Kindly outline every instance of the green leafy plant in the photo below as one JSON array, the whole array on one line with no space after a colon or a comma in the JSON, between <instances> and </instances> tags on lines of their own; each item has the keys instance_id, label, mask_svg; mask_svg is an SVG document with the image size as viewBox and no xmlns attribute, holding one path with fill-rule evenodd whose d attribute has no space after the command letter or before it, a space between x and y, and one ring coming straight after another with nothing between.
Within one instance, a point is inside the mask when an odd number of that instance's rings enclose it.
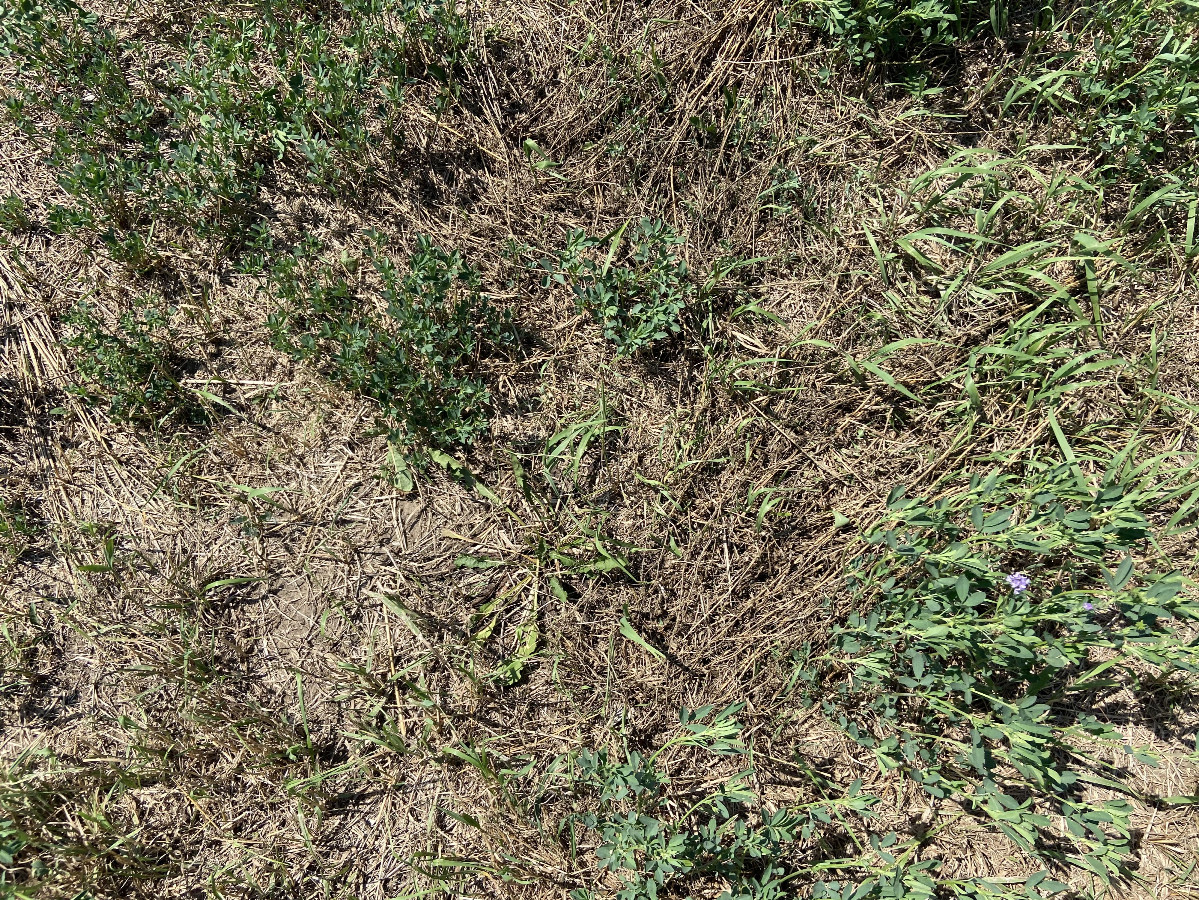
<instances>
[{"instance_id":1,"label":"green leafy plant","mask_svg":"<svg viewBox=\"0 0 1199 900\"><path fill-rule=\"evenodd\" d=\"M661 221L644 218L634 227L624 264L614 265L628 224L603 237L589 237L582 229L569 232L565 249L559 252L555 262L544 258L539 265L547 271L544 284L569 284L574 291L579 308L603 326L604 336L616 345L618 354L627 356L681 331L681 312L697 292L686 262L674 250L684 241ZM593 250L608 247L607 257L602 263L595 258Z\"/></svg>"},{"instance_id":2,"label":"green leafy plant","mask_svg":"<svg viewBox=\"0 0 1199 900\"><path fill-rule=\"evenodd\" d=\"M801 885L810 888L809 896L826 900L870 900L893 897L1010 900L1038 900L1067 888L1042 870L1009 885L980 877L942 878L940 859L913 859L926 842L921 836L902 841L896 832L872 833L869 829L881 800L864 790L860 779L842 787L795 758L817 796L808 801L767 812L749 784L755 770L748 767L701 797L670 796L671 779L663 772L662 759L672 748L691 747L718 755L747 756L734 715L741 709L740 703L712 715L713 707L680 711L681 733L647 756L632 750L618 756L604 750L575 753L566 772L571 790L588 811L573 814L562 823L574 847L581 831L597 841L595 854L602 867L620 878L617 900L654 900L661 895L716 895L722 900L777 900L798 895ZM832 838L847 840L854 851L848 857L826 853ZM587 888L571 892L574 900L591 900L598 894ZM723 887L719 894L711 887L713 882Z\"/></svg>"},{"instance_id":3,"label":"green leafy plant","mask_svg":"<svg viewBox=\"0 0 1199 900\"><path fill-rule=\"evenodd\" d=\"M1127 873L1132 851L1129 801L1087 799L1084 788L1110 789L1134 798L1138 793L1103 753L1111 750L1153 766L1154 755L1132 744L1091 708L1097 692L1172 674L1199 672L1199 647L1186 630L1199 616L1199 602L1183 592L1182 576L1142 558L1153 547L1149 516L1163 516L1177 497L1190 497L1164 524L1167 532L1178 527L1193 506L1195 484L1163 473L1163 460L1135 469L1121 455L1092 488L1075 460L1061 465L1031 459L1023 476L990 473L932 501L908 497L901 487L891 492L886 520L865 534L865 547L850 569L849 584L866 611L852 614L836 635L823 675L824 709L887 768L903 770L935 798L952 798L987 821L1030 854L1087 869L1106 883ZM831 697L826 690L835 672L845 673ZM1053 821L1065 822L1065 833L1054 834Z\"/></svg>"},{"instance_id":4,"label":"green leafy plant","mask_svg":"<svg viewBox=\"0 0 1199 900\"><path fill-rule=\"evenodd\" d=\"M22 199L16 195L9 195L0 202L0 229L12 232L27 231L33 226Z\"/></svg>"},{"instance_id":5,"label":"green leafy plant","mask_svg":"<svg viewBox=\"0 0 1199 900\"><path fill-rule=\"evenodd\" d=\"M792 217L801 217L805 220L816 220L819 216L814 187L805 184L799 172L776 165L771 169L771 181L768 187L759 193L760 210L772 218L781 219Z\"/></svg>"},{"instance_id":6,"label":"green leafy plant","mask_svg":"<svg viewBox=\"0 0 1199 900\"><path fill-rule=\"evenodd\" d=\"M332 380L379 403L394 444L419 453L419 448L449 449L470 444L488 428L489 390L477 373L476 357L484 346L496 347L514 339L509 315L498 312L481 292L478 276L457 251L445 252L421 235L404 274L390 258L371 251L367 256L378 294L387 306L381 314L364 295L365 281L357 276L360 260L345 255L338 265L320 261L316 243L307 243L279 261L268 274L268 290L279 305L268 321L277 346L297 359L315 363Z\"/></svg>"},{"instance_id":7,"label":"green leafy plant","mask_svg":"<svg viewBox=\"0 0 1199 900\"><path fill-rule=\"evenodd\" d=\"M108 764L70 766L47 751L26 751L0 770L0 896L18 898L52 896L87 897L130 893L179 869L169 841L139 823L134 796L146 779L136 770Z\"/></svg>"},{"instance_id":8,"label":"green leafy plant","mask_svg":"<svg viewBox=\"0 0 1199 900\"><path fill-rule=\"evenodd\" d=\"M146 426L160 426L170 421L195 424L205 421L206 414L195 393L182 385L179 380L178 337L170 325L168 314L152 303L146 303L121 315L115 330L106 328L89 306L79 305L64 320L75 331L64 343L75 351L75 364L81 378L73 391L91 403L106 403L111 418Z\"/></svg>"},{"instance_id":9,"label":"green leafy plant","mask_svg":"<svg viewBox=\"0 0 1199 900\"><path fill-rule=\"evenodd\" d=\"M860 781L843 797L755 815L747 808L758 800L747 783L754 770L746 769L720 785L718 789L681 807L668 801L666 788L671 780L658 768L661 757L673 748L694 747L716 755L744 756L747 752L734 716L744 706L738 703L713 714L713 707L680 711L680 733L647 757L633 750L617 758L605 750L579 752L572 762L571 779L573 790L596 810L575 815L562 824L572 832L579 825L598 836L597 856L603 867L617 874L624 886L616 893L618 900L656 900L661 890L696 885L701 878L716 876L729 883L721 898L774 898L784 896L783 887L799 873L784 866L780 856L784 845L809 839L820 826L843 812L867 815L878 799L860 792ZM575 891L576 900L592 896L589 891Z\"/></svg>"},{"instance_id":10,"label":"green leafy plant","mask_svg":"<svg viewBox=\"0 0 1199 900\"><path fill-rule=\"evenodd\" d=\"M155 64L155 42L127 38L127 30L68 0L22 1L4 7L1 45L25 74L8 100L9 115L34 139L45 145L63 187L74 200L51 211L52 228L94 230L113 257L137 267L150 266L173 237L192 235L237 249L260 216L263 187L288 170L325 189L358 187L370 174L369 148L403 141L397 112L408 85L421 75L453 94L453 73L466 59L467 27L452 5L384 0L348 0L319 8L290 0L261 0L242 14L203 9L185 34L158 34L154 4L136 5L132 12L146 32L166 42L178 61L166 67ZM148 69L158 74L148 80L141 74Z\"/></svg>"},{"instance_id":11,"label":"green leafy plant","mask_svg":"<svg viewBox=\"0 0 1199 900\"><path fill-rule=\"evenodd\" d=\"M852 62L859 64L919 58L932 48L948 47L972 38L988 27L998 36L1007 30L1007 4L1001 0L964 0L957 2L942 0L810 0L803 11L815 25L826 31L846 52Z\"/></svg>"},{"instance_id":12,"label":"green leafy plant","mask_svg":"<svg viewBox=\"0 0 1199 900\"><path fill-rule=\"evenodd\" d=\"M0 498L0 537L8 538L17 535L28 535L33 533L34 529L25 510L20 503L6 501Z\"/></svg>"},{"instance_id":13,"label":"green leafy plant","mask_svg":"<svg viewBox=\"0 0 1199 900\"><path fill-rule=\"evenodd\" d=\"M1196 16L1193 6L1152 0L1148 2L1118 1L1096 4L1085 18L1068 19L1060 29L1069 44L1065 50L1030 55L1024 71L1014 80L1003 101L1003 111L1056 115L1074 139L1092 141L1119 173L1129 169L1140 172L1163 157L1187 158L1199 137L1199 48L1196 44Z\"/></svg>"},{"instance_id":14,"label":"green leafy plant","mask_svg":"<svg viewBox=\"0 0 1199 900\"><path fill-rule=\"evenodd\" d=\"M1136 366L1116 352L1110 334L1114 326L1105 308L1121 289L1144 281L1160 262L1162 250L1176 240L1181 251L1192 252L1195 192L1173 177L1147 183L1143 190L1116 203L1107 199L1101 182L1047 169L1045 162L1061 148L1033 146L1010 158L979 147L962 150L910 181L901 203L883 212L878 228L866 227L865 238L874 251L890 312L908 322L937 327L946 349L954 345L952 321L1005 308L1006 327L975 345L920 397L942 388L957 396L959 410L989 415L1018 397L1029 410L1082 390L1136 380ZM880 362L892 353L938 339L908 337L876 349L871 359Z\"/></svg>"}]
</instances>

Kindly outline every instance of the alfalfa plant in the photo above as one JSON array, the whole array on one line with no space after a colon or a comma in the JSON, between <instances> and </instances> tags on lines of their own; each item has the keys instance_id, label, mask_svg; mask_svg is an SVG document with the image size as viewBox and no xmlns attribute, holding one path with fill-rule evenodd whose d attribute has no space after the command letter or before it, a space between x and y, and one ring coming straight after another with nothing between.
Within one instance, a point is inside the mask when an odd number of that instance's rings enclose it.
<instances>
[{"instance_id":1,"label":"alfalfa plant","mask_svg":"<svg viewBox=\"0 0 1199 900\"><path fill-rule=\"evenodd\" d=\"M840 786L796 757L814 796L802 802L770 810L750 786L754 776L749 748L741 741L738 703L714 714L712 707L680 711L680 732L648 755L626 749L623 753L584 749L551 768L551 776L563 776L574 799L588 811L571 814L561 824L574 853L580 841L596 841L595 854L602 868L616 875L622 886L615 891L616 900L656 900L661 896L713 896L721 900L779 900L799 896L837 900L876 900L899 897L927 900L938 897L966 900L1036 900L1066 888L1042 870L1019 882L1002 883L981 877L941 878L942 860L916 857L926 844L926 835L902 840L897 833L872 831L881 799L863 789L861 778ZM701 795L679 795L665 770L664 757L677 748L693 748L712 754L746 758L747 767ZM608 893L591 887L573 890L572 900L593 900ZM846 846L848 857L832 848Z\"/></svg>"},{"instance_id":2,"label":"alfalfa plant","mask_svg":"<svg viewBox=\"0 0 1199 900\"><path fill-rule=\"evenodd\" d=\"M1182 531L1199 495L1187 471L1169 472L1162 458L1137 468L1121 453L1092 485L1076 460L1060 463L1029 459L1022 474L976 475L934 500L910 497L901 486L891 492L885 520L864 535L861 551L850 567L848 585L860 608L834 634L833 648L806 675L819 683L823 709L886 768L903 770L934 798L950 798L1002 833L1024 852L1053 864L1077 865L1107 884L1129 875L1134 855L1130 800L1140 796L1117 759L1124 757L1155 766L1155 753L1133 743L1095 707L1097 696L1120 686L1137 693L1156 681L1191 677L1199 670L1199 645L1193 637L1199 602L1184 590L1184 579L1157 553L1152 519L1162 522L1158 535ZM1114 790L1117 799L1098 799L1087 791Z\"/></svg>"},{"instance_id":3,"label":"alfalfa plant","mask_svg":"<svg viewBox=\"0 0 1199 900\"><path fill-rule=\"evenodd\" d=\"M796 15L828 33L844 51L851 61L857 65L926 58L932 50L949 48L987 33L1002 37L1008 30L1008 4L1005 0L839 0L803 0Z\"/></svg>"},{"instance_id":4,"label":"alfalfa plant","mask_svg":"<svg viewBox=\"0 0 1199 900\"><path fill-rule=\"evenodd\" d=\"M681 314L697 293L688 265L676 250L684 241L662 221L643 218L633 229L627 252L621 257L622 240L629 223L604 236L591 237L579 229L568 232L566 247L558 252L556 260L542 259L540 265L546 272L543 283L569 285L574 293L578 307L603 327L604 336L616 346L618 355L630 355L681 331ZM601 263L596 254L606 248L606 257Z\"/></svg>"},{"instance_id":5,"label":"alfalfa plant","mask_svg":"<svg viewBox=\"0 0 1199 900\"><path fill-rule=\"evenodd\" d=\"M735 717L744 704L736 704L713 714L713 707L680 710L680 732L647 757L633 750L617 755L605 750L583 750L568 761L567 778L574 794L590 811L571 815L561 824L574 847L583 829L599 839L595 852L603 868L615 873L623 885L616 893L617 900L657 900L659 894L698 889L706 879L727 884L721 900L764 899L787 896L787 885L802 873L785 865L784 846L809 839L825 824L846 814L867 815L878 800L854 786L842 797L769 812L751 810L761 804L749 785L752 767L736 774L708 793L679 804L668 795L669 777L660 767L662 757L673 749L688 747L718 755L742 757L748 753ZM597 894L582 888L571 893L574 900L590 900Z\"/></svg>"},{"instance_id":6,"label":"alfalfa plant","mask_svg":"<svg viewBox=\"0 0 1199 900\"><path fill-rule=\"evenodd\" d=\"M1141 179L1165 159L1185 164L1194 177L1195 148L1199 141L1199 21L1193 3L1174 3L1167 0L1119 0L1087 6L1087 15L1068 18L1058 29L1067 47L1057 52L1027 54L1024 71L1014 80L1002 103L1003 112L1052 117L1071 139L1095 147L1109 167L1105 174L1117 179L1132 171Z\"/></svg>"},{"instance_id":7,"label":"alfalfa plant","mask_svg":"<svg viewBox=\"0 0 1199 900\"><path fill-rule=\"evenodd\" d=\"M488 429L490 392L479 373L478 358L484 349L509 344L514 336L509 314L500 312L481 291L479 276L458 251L444 251L422 235L403 272L391 258L371 250L366 256L372 283L360 275L360 258L345 255L337 263L320 259L319 247L311 241L283 257L269 272L267 289L278 305L268 320L277 346L299 360L313 363L331 380L378 403L392 443L406 453L408 462L419 462L429 450L446 451L470 445ZM378 297L386 305L380 312L373 298Z\"/></svg>"},{"instance_id":8,"label":"alfalfa plant","mask_svg":"<svg viewBox=\"0 0 1199 900\"><path fill-rule=\"evenodd\" d=\"M75 365L80 378L71 391L89 402L105 404L111 418L144 426L160 427L170 422L177 424L200 424L208 416L196 393L183 385L178 354L179 336L170 323L170 313L148 301L122 314L115 328L107 327L89 306L81 303L63 321L72 331L64 343L75 351Z\"/></svg>"},{"instance_id":9,"label":"alfalfa plant","mask_svg":"<svg viewBox=\"0 0 1199 900\"><path fill-rule=\"evenodd\" d=\"M442 108L458 93L454 73L465 63L469 28L451 3L392 0L351 0L318 6L286 0L264 0L244 9L200 7L191 26L180 34L162 33L161 12L154 3L134 4L124 22L66 0L20 0L0 8L0 52L11 58L21 75L7 98L8 114L45 152L70 200L50 210L52 229L93 231L112 257L135 268L149 268L180 246L197 240L236 254L263 213L265 187L289 175L330 191L359 190L404 141L398 111L412 87L423 80L436 91Z\"/></svg>"}]
</instances>

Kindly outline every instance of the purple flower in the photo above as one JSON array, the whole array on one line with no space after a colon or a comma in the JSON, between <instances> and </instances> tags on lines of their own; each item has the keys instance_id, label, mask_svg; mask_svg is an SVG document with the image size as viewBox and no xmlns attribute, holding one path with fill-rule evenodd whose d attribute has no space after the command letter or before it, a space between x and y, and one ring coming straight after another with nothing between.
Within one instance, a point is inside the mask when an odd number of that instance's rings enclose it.
<instances>
[{"instance_id":1,"label":"purple flower","mask_svg":"<svg viewBox=\"0 0 1199 900\"><path fill-rule=\"evenodd\" d=\"M1006 581L1012 587L1014 594L1018 595L1027 590L1030 585L1031 581L1029 577L1022 573L1016 572L1007 576Z\"/></svg>"},{"instance_id":2,"label":"purple flower","mask_svg":"<svg viewBox=\"0 0 1199 900\"><path fill-rule=\"evenodd\" d=\"M1094 605L1089 602L1085 602L1082 607L1087 610L1092 610Z\"/></svg>"}]
</instances>

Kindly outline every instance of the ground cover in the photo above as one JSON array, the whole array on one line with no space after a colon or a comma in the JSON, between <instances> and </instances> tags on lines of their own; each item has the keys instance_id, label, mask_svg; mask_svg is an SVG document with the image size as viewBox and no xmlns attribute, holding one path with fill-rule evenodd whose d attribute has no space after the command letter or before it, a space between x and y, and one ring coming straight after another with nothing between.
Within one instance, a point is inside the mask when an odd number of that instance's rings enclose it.
<instances>
[{"instance_id":1,"label":"ground cover","mask_svg":"<svg viewBox=\"0 0 1199 900\"><path fill-rule=\"evenodd\" d=\"M1100 4L853 0L728 4L247 0L0 1L0 304L0 898L573 898L1181 898L1199 896L1199 595L1196 591L1199 148L1199 8L1187 0L1118 0Z\"/></svg>"}]
</instances>

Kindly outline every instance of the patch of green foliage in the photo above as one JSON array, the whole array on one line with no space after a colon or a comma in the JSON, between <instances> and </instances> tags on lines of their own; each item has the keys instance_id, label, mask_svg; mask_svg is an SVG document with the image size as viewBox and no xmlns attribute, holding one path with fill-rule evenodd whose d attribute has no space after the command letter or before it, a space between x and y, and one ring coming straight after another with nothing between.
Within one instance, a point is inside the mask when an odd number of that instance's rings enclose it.
<instances>
[{"instance_id":1,"label":"patch of green foliage","mask_svg":"<svg viewBox=\"0 0 1199 900\"><path fill-rule=\"evenodd\" d=\"M17 881L12 870L16 862L27 842L14 822L8 819L0 819L0 891L12 891Z\"/></svg>"},{"instance_id":2,"label":"patch of green foliage","mask_svg":"<svg viewBox=\"0 0 1199 900\"><path fill-rule=\"evenodd\" d=\"M33 536L37 530L36 526L31 520L26 510L20 502L7 501L0 497L0 538L12 538L20 536Z\"/></svg>"},{"instance_id":3,"label":"patch of green foliage","mask_svg":"<svg viewBox=\"0 0 1199 900\"><path fill-rule=\"evenodd\" d=\"M1067 889L1041 869L1023 881L1004 883L981 877L942 878L940 859L913 857L926 843L921 835L904 841L893 831L879 833L869 830L882 806L880 798L863 790L861 779L841 788L796 757L816 796L809 801L769 810L751 788L754 772L752 765L725 780L713 791L697 796L671 795L671 778L663 771L662 758L676 748L692 748L723 756L752 757L734 717L743 705L737 703L713 715L713 707L680 711L681 732L648 756L631 750L617 756L605 750L583 750L554 768L585 811L570 815L561 825L574 849L585 835L596 841L595 854L602 867L621 879L616 900L656 900L661 896L716 896L721 900L782 900L806 886L810 897L825 900L880 900L893 897L1010 900L1039 900ZM591 900L599 894L584 887L571 892L573 900ZM826 852L839 841L852 849L847 857Z\"/></svg>"},{"instance_id":4,"label":"patch of green foliage","mask_svg":"<svg viewBox=\"0 0 1199 900\"><path fill-rule=\"evenodd\" d=\"M1045 54L1031 54L1025 69L1014 81L1003 102L1004 112L1058 115L1070 139L1094 144L1120 173L1144 171L1147 166L1164 158L1188 159L1194 172L1194 150L1199 144L1199 10L1192 4L1151 0L1118 0L1089 7L1086 17L1067 20L1062 29L1078 24L1079 32L1065 31L1069 49Z\"/></svg>"},{"instance_id":5,"label":"patch of green foliage","mask_svg":"<svg viewBox=\"0 0 1199 900\"><path fill-rule=\"evenodd\" d=\"M710 151L726 152L734 157L755 160L767 155L774 139L771 132L772 116L769 105L771 95L767 89L755 94L743 93L735 86L728 86L722 92L720 106L689 116L688 120L693 138L698 146Z\"/></svg>"},{"instance_id":6,"label":"patch of green foliage","mask_svg":"<svg viewBox=\"0 0 1199 900\"><path fill-rule=\"evenodd\" d=\"M680 711L681 733L647 758L632 750L619 760L604 750L584 750L572 761L572 787L595 811L575 815L562 825L572 832L579 825L599 836L596 853L603 866L619 876L624 886L616 893L617 900L656 900L660 891L695 885L699 878L716 876L728 882L721 900L782 897L785 885L795 877L780 860L783 845L809 839L822 822L829 822L831 810L866 814L878 799L859 793L860 783L845 799L764 813L756 822L745 806L758 800L747 784L753 770L748 768L683 809L669 801L665 788L670 781L656 766L660 756L675 747L695 747L716 755L746 755L734 715L742 706L734 704L705 721L713 707ZM577 900L594 897L590 891L580 890L571 895Z\"/></svg>"},{"instance_id":7,"label":"patch of green foliage","mask_svg":"<svg viewBox=\"0 0 1199 900\"><path fill-rule=\"evenodd\" d=\"M1199 645L1187 632L1199 617L1199 602L1185 593L1179 573L1143 560L1155 545L1149 517L1166 519L1172 500L1194 496L1195 483L1162 473L1162 459L1135 469L1119 456L1094 488L1085 481L1077 464L1028 463L1023 476L993 472L932 501L908 497L897 487L888 502L888 519L865 535L865 547L850 569L850 587L864 608L836 630L824 673L808 672L822 688L824 710L890 769L902 769L935 798L951 797L993 825L1031 855L1087 869L1106 884L1128 874L1132 838L1129 801L1085 799L1084 789L1099 788L1139 797L1119 765L1104 760L1105 747L1154 766L1154 755L1132 744L1093 708L1096 695L1122 684L1139 691L1199 672ZM1188 501L1164 523L1167 534L1188 514ZM830 695L837 671L847 673ZM1015 572L1030 579L1025 590Z\"/></svg>"},{"instance_id":8,"label":"patch of green foliage","mask_svg":"<svg viewBox=\"0 0 1199 900\"><path fill-rule=\"evenodd\" d=\"M138 894L144 885L178 871L169 842L139 823L133 794L150 780L134 769L107 762L70 766L46 750L26 750L0 770L0 896L10 899L55 896L88 897Z\"/></svg>"},{"instance_id":9,"label":"patch of green foliage","mask_svg":"<svg viewBox=\"0 0 1199 900\"><path fill-rule=\"evenodd\" d=\"M854 64L879 63L900 60L911 60L924 56L930 50L949 47L973 38L988 29L998 36L1007 30L1007 4L1002 0L807 0L798 13L830 35L843 49Z\"/></svg>"},{"instance_id":10,"label":"patch of green foliage","mask_svg":"<svg viewBox=\"0 0 1199 900\"><path fill-rule=\"evenodd\" d=\"M269 274L268 290L279 305L268 321L277 346L295 358L312 363L343 388L377 400L390 427L390 440L402 448L447 450L471 444L487 430L490 393L477 371L476 359L481 349L506 344L514 338L509 315L500 313L480 291L479 277L458 251L446 252L421 235L404 274L390 258L373 251L367 254L375 292L387 305L378 312L367 297L359 259L345 255L336 265L319 260L319 246L311 240L275 264Z\"/></svg>"},{"instance_id":11,"label":"patch of green foliage","mask_svg":"<svg viewBox=\"0 0 1199 900\"><path fill-rule=\"evenodd\" d=\"M1055 154L1057 147L1033 146L1010 158L982 148L964 149L910 181L900 202L864 234L876 256L885 304L896 318L920 324L926 336L901 338L874 351L869 360L877 369L890 355L922 343L953 345L954 322L966 311L1011 308L1005 328L971 347L961 362L926 387L923 400L942 390L955 397L957 411L973 415L995 410L996 403L1017 400L1030 411L1046 403L1060 403L1072 393L1122 380L1153 390L1154 361L1121 356L1107 338L1122 331L1104 308L1123 286L1137 286L1152 278L1165 249L1194 256L1199 193L1179 176L1164 176L1129 195L1110 196L1101 180L1063 172L1046 177L1042 154ZM901 393L910 390L881 370L874 373Z\"/></svg>"},{"instance_id":12,"label":"patch of green foliage","mask_svg":"<svg viewBox=\"0 0 1199 900\"><path fill-rule=\"evenodd\" d=\"M614 265L627 224L607 235L592 238L580 229L568 233L566 247L558 253L556 260L543 259L540 264L547 272L545 283L569 284L574 292L578 307L602 325L605 337L615 344L619 355L630 355L681 331L681 313L696 292L687 263L674 250L684 241L661 221L644 218L633 229L629 250L622 263ZM607 247L607 258L601 263L595 257L595 250Z\"/></svg>"},{"instance_id":13,"label":"patch of green foliage","mask_svg":"<svg viewBox=\"0 0 1199 900\"><path fill-rule=\"evenodd\" d=\"M52 209L51 224L58 229L83 228L96 231L112 257L136 266L149 265L174 234L191 234L237 249L258 217L261 192L286 171L328 190L357 187L369 175L368 147L403 141L397 110L409 83L424 75L453 95L453 71L465 58L468 26L451 5L390 0L346 0L324 7L285 0L262 0L238 15L224 9L203 12L178 34L154 25L157 14L152 4L141 10L146 37L135 38L68 0L19 0L0 14L1 43L23 74L8 100L9 115L34 139L44 144L72 202Z\"/></svg>"},{"instance_id":14,"label":"patch of green foliage","mask_svg":"<svg viewBox=\"0 0 1199 900\"><path fill-rule=\"evenodd\" d=\"M150 302L122 314L115 329L107 329L86 304L78 305L63 321L73 332L64 343L75 351L75 364L81 380L72 390L91 403L105 403L112 419L147 426L160 427L168 422L198 424L206 420L206 413L194 393L180 383L177 353L179 338L169 321L169 314Z\"/></svg>"},{"instance_id":15,"label":"patch of green foliage","mask_svg":"<svg viewBox=\"0 0 1199 900\"><path fill-rule=\"evenodd\" d=\"M821 216L816 203L816 190L812 185L806 184L800 173L775 164L771 170L771 180L769 186L757 196L761 203L760 210L771 218L781 219L793 216L800 216L806 221L815 221Z\"/></svg>"},{"instance_id":16,"label":"patch of green foliage","mask_svg":"<svg viewBox=\"0 0 1199 900\"><path fill-rule=\"evenodd\" d=\"M22 199L16 195L9 195L0 202L0 229L10 232L27 231L33 226Z\"/></svg>"}]
</instances>

